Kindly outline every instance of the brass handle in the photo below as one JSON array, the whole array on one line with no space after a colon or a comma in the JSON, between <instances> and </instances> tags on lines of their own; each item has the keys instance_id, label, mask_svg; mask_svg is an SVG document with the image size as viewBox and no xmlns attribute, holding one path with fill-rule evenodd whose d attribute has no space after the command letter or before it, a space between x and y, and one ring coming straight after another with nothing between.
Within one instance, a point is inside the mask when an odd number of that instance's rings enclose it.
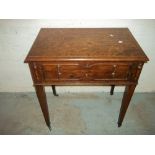
<instances>
[{"instance_id":1,"label":"brass handle","mask_svg":"<svg viewBox=\"0 0 155 155\"><path fill-rule=\"evenodd\" d=\"M140 63L138 66L138 69L141 69L142 67L142 65Z\"/></svg>"},{"instance_id":2,"label":"brass handle","mask_svg":"<svg viewBox=\"0 0 155 155\"><path fill-rule=\"evenodd\" d=\"M37 69L37 67L38 66L34 65L34 68Z\"/></svg>"},{"instance_id":3,"label":"brass handle","mask_svg":"<svg viewBox=\"0 0 155 155\"><path fill-rule=\"evenodd\" d=\"M58 76L59 75L63 74L60 72L60 67L59 63L57 67L58 72Z\"/></svg>"},{"instance_id":4,"label":"brass handle","mask_svg":"<svg viewBox=\"0 0 155 155\"><path fill-rule=\"evenodd\" d=\"M115 76L115 72L113 72L112 74L113 78Z\"/></svg>"},{"instance_id":5,"label":"brass handle","mask_svg":"<svg viewBox=\"0 0 155 155\"><path fill-rule=\"evenodd\" d=\"M113 65L114 70L113 68L112 78L113 77L115 76L115 73L117 65Z\"/></svg>"},{"instance_id":6,"label":"brass handle","mask_svg":"<svg viewBox=\"0 0 155 155\"><path fill-rule=\"evenodd\" d=\"M85 76L88 77L88 74L86 72Z\"/></svg>"}]
</instances>

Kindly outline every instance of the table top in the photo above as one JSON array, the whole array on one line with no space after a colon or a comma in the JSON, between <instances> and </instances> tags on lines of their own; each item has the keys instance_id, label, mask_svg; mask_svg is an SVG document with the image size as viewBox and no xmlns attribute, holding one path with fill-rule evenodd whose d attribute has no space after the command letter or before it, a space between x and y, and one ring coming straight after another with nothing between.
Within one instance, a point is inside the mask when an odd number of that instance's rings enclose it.
<instances>
[{"instance_id":1,"label":"table top","mask_svg":"<svg viewBox=\"0 0 155 155\"><path fill-rule=\"evenodd\" d=\"M93 60L114 61L143 61L145 62L149 60L137 42L132 35L128 28L42 28L39 33L30 50L24 62L39 61L48 61L83 60Z\"/></svg>"}]
</instances>

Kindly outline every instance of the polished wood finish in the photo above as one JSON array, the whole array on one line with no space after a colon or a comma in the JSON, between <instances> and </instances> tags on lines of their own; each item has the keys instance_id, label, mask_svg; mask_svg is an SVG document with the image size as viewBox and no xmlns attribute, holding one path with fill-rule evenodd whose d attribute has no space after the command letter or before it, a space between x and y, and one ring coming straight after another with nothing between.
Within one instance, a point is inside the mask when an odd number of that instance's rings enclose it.
<instances>
[{"instance_id":1,"label":"polished wood finish","mask_svg":"<svg viewBox=\"0 0 155 155\"><path fill-rule=\"evenodd\" d=\"M144 63L149 60L137 42L132 35L130 31L126 28L44 28L40 30L40 31L25 60L29 65L36 92L48 127L50 123L44 88L43 90L44 86L52 86L54 96L57 96L55 88L55 85L107 85L112 87L110 93L112 96L115 86L126 86L126 90L123 99L118 122L118 126L121 125L132 96L134 92L134 89L138 82L139 77Z\"/></svg>"},{"instance_id":2,"label":"polished wood finish","mask_svg":"<svg viewBox=\"0 0 155 155\"><path fill-rule=\"evenodd\" d=\"M78 60L82 60L87 59L91 60L114 61L147 61L148 59L141 48L136 41L130 32L127 28L70 28L44 28L40 30L40 31L27 57L25 61L27 62L34 61L54 61L61 60L59 61L74 60L72 61Z\"/></svg>"}]
</instances>

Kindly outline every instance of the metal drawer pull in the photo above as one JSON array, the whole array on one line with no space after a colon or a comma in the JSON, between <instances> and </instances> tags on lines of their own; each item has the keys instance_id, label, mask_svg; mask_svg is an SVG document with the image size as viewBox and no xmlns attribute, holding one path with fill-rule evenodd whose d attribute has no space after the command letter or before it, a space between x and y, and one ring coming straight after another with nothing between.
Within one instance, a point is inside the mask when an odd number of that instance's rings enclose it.
<instances>
[{"instance_id":1,"label":"metal drawer pull","mask_svg":"<svg viewBox=\"0 0 155 155\"><path fill-rule=\"evenodd\" d=\"M115 76L115 72L113 72L112 74L113 78Z\"/></svg>"},{"instance_id":2,"label":"metal drawer pull","mask_svg":"<svg viewBox=\"0 0 155 155\"><path fill-rule=\"evenodd\" d=\"M114 68L112 73L112 77L116 76L115 75L115 73L117 65L113 65Z\"/></svg>"},{"instance_id":3,"label":"metal drawer pull","mask_svg":"<svg viewBox=\"0 0 155 155\"><path fill-rule=\"evenodd\" d=\"M34 62L34 68L37 69L37 66Z\"/></svg>"},{"instance_id":4,"label":"metal drawer pull","mask_svg":"<svg viewBox=\"0 0 155 155\"><path fill-rule=\"evenodd\" d=\"M60 65L59 64L57 65L58 75L59 75L63 74L60 72Z\"/></svg>"},{"instance_id":5,"label":"metal drawer pull","mask_svg":"<svg viewBox=\"0 0 155 155\"><path fill-rule=\"evenodd\" d=\"M141 69L142 67L142 65L140 63L138 66L138 69Z\"/></svg>"},{"instance_id":6,"label":"metal drawer pull","mask_svg":"<svg viewBox=\"0 0 155 155\"><path fill-rule=\"evenodd\" d=\"M85 76L88 77L88 74L86 72Z\"/></svg>"}]
</instances>

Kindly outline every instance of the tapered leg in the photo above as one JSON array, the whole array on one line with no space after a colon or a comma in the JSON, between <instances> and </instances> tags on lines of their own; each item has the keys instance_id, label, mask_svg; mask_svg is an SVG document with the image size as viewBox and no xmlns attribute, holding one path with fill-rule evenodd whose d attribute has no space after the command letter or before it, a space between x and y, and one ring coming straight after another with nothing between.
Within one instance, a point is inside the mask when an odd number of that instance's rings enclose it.
<instances>
[{"instance_id":1,"label":"tapered leg","mask_svg":"<svg viewBox=\"0 0 155 155\"><path fill-rule=\"evenodd\" d=\"M54 96L58 96L58 94L56 92L55 85L52 85L53 94Z\"/></svg>"},{"instance_id":2,"label":"tapered leg","mask_svg":"<svg viewBox=\"0 0 155 155\"><path fill-rule=\"evenodd\" d=\"M37 93L38 100L40 104L41 109L44 116L45 121L50 130L51 130L50 119L49 115L47 102L46 97L45 89L44 86L39 85L35 85L36 95Z\"/></svg>"},{"instance_id":3,"label":"tapered leg","mask_svg":"<svg viewBox=\"0 0 155 155\"><path fill-rule=\"evenodd\" d=\"M115 85L111 85L110 95L113 95L114 91Z\"/></svg>"},{"instance_id":4,"label":"tapered leg","mask_svg":"<svg viewBox=\"0 0 155 155\"><path fill-rule=\"evenodd\" d=\"M128 85L130 86L126 86L122 101L122 106L121 104L120 112L118 120L118 127L120 127L121 126L126 113L128 107L133 94L135 89L136 85Z\"/></svg>"}]
</instances>

